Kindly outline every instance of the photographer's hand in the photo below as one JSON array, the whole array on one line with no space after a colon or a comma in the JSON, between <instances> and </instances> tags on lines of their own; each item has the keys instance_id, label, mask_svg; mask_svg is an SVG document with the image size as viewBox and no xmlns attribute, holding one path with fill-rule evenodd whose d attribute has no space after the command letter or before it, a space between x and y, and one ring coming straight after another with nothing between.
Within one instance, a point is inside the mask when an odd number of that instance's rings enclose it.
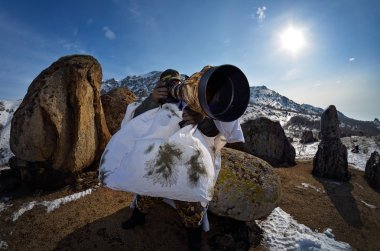
<instances>
[{"instance_id":1,"label":"photographer's hand","mask_svg":"<svg viewBox=\"0 0 380 251\"><path fill-rule=\"evenodd\" d=\"M182 118L183 120L179 123L181 123L181 127L183 127L187 125L196 125L201 122L203 121L204 117L202 114L194 111L189 107L187 107L189 106L185 107L183 111Z\"/></svg>"},{"instance_id":2,"label":"photographer's hand","mask_svg":"<svg viewBox=\"0 0 380 251\"><path fill-rule=\"evenodd\" d=\"M154 88L152 93L152 97L155 102L159 103L163 103L163 101L167 99L168 95L168 90L163 82L159 81Z\"/></svg>"}]
</instances>

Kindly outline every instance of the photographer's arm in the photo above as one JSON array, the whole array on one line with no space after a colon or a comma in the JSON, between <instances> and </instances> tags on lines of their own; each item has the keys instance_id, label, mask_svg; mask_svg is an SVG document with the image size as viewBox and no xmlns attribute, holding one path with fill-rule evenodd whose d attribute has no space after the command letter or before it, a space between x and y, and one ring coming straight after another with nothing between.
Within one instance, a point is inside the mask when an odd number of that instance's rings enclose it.
<instances>
[{"instance_id":1,"label":"photographer's arm","mask_svg":"<svg viewBox=\"0 0 380 251\"><path fill-rule=\"evenodd\" d=\"M153 90L152 94L151 94L142 102L140 106L136 108L133 118L149 110L156 108L160 105L160 100L162 100L166 99L168 95L168 91L164 84L160 82L159 81Z\"/></svg>"},{"instance_id":2,"label":"photographer's arm","mask_svg":"<svg viewBox=\"0 0 380 251\"><path fill-rule=\"evenodd\" d=\"M147 111L158 107L159 105L159 103L154 100L151 93L143 102L142 102L140 106L137 107L133 116L133 118Z\"/></svg>"},{"instance_id":3,"label":"photographer's arm","mask_svg":"<svg viewBox=\"0 0 380 251\"><path fill-rule=\"evenodd\" d=\"M206 136L211 137L215 137L219 132L213 120L207 117L205 117L201 114L192 110L191 108L187 106L184 110L183 113L183 117L182 126L185 126L191 124L198 124L197 128Z\"/></svg>"},{"instance_id":4,"label":"photographer's arm","mask_svg":"<svg viewBox=\"0 0 380 251\"><path fill-rule=\"evenodd\" d=\"M215 125L214 120L207 117L205 117L203 121L198 124L198 129L206 136L210 137L214 137L218 135L219 133L219 131Z\"/></svg>"}]
</instances>

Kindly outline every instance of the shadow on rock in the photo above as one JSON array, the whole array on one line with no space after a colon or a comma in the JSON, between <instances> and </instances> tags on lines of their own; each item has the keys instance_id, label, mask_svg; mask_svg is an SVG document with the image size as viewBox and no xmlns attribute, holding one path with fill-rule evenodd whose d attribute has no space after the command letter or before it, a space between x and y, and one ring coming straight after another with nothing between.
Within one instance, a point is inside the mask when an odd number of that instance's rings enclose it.
<instances>
[{"instance_id":1,"label":"shadow on rock","mask_svg":"<svg viewBox=\"0 0 380 251\"><path fill-rule=\"evenodd\" d=\"M130 217L133 210L127 207L107 217L96 220L69 234L57 244L56 250L156 250L187 250L187 238L186 231L175 211L169 206L160 202L156 207L154 211L147 215L145 225L137 227L131 230L125 230L121 228L121 223ZM261 230L253 226L249 227L243 222L238 221L209 214L209 218L211 229L209 232L203 232L203 250L247 250L250 248L258 246L261 240Z\"/></svg>"},{"instance_id":2,"label":"shadow on rock","mask_svg":"<svg viewBox=\"0 0 380 251\"><path fill-rule=\"evenodd\" d=\"M331 180L316 177L317 180L323 185L326 192L329 197L333 203L335 207L344 220L350 225L356 228L360 229L363 225L361 220L360 213L355 200L352 194L353 186L350 182L338 182Z\"/></svg>"}]
</instances>

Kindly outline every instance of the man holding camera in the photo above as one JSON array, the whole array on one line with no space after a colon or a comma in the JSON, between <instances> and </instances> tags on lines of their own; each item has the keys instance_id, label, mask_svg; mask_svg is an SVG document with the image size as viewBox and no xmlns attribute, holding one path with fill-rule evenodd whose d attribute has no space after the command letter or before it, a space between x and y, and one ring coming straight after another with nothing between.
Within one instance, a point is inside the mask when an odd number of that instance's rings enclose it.
<instances>
[{"instance_id":1,"label":"man holding camera","mask_svg":"<svg viewBox=\"0 0 380 251\"><path fill-rule=\"evenodd\" d=\"M240 125L238 121L226 122L215 121L199 113L192 110L181 100L177 100L171 96L168 90L171 86L180 84L180 75L176 70L168 69L161 74L160 78L151 95L149 95L135 111L133 117L135 117L149 110L156 108L165 103L170 103L177 104L178 109L183 111L180 126L183 127L189 125L197 125L197 129L204 135L211 138L215 137L221 133L229 143L244 142L244 139ZM190 250L201 250L201 224L204 216L207 210L207 203L202 202L188 202L175 200L174 204L183 224L187 228L189 247ZM137 195L134 203L135 207L130 219L122 223L123 229L131 229L137 226L145 224L145 217L151 210L156 202L163 200L161 198ZM219 161L216 165L221 165Z\"/></svg>"}]
</instances>

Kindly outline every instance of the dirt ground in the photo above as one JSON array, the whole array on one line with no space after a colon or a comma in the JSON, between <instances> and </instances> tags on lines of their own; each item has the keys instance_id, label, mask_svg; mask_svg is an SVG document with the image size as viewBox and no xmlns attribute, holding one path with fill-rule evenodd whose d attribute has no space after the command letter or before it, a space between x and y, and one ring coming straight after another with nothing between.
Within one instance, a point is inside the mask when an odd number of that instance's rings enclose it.
<instances>
[{"instance_id":1,"label":"dirt ground","mask_svg":"<svg viewBox=\"0 0 380 251\"><path fill-rule=\"evenodd\" d=\"M187 250L187 241L186 232L174 210L166 204L158 204L153 212L147 216L147 221L145 225L126 231L120 227L122 221L128 219L132 211L128 206L133 196L129 193L113 191L105 188L98 188L90 194L76 201L68 203L47 214L45 206L38 206L25 213L17 220L12 222L11 215L27 202L36 201L53 200L77 192L68 187L59 191L51 193L20 191L12 195L12 205L0 213L0 241L5 241L8 246L7 250ZM294 217L298 222L321 232L327 228L331 228L337 240L346 242L358 250L380 250L380 194L369 187L363 177L363 172L351 170L353 178L347 183L337 183L315 178L311 175L312 163L308 162L299 162L295 167L274 169L281 178L283 189L283 196L279 206L285 211ZM211 231L203 234L204 242L203 246L204 250L266 250L265 246L259 242L262 238L260 229L254 224L248 225L244 223L225 218L209 215ZM301 183L306 183L315 187L304 188ZM362 201L374 205L375 209L365 205Z\"/></svg>"}]
</instances>

